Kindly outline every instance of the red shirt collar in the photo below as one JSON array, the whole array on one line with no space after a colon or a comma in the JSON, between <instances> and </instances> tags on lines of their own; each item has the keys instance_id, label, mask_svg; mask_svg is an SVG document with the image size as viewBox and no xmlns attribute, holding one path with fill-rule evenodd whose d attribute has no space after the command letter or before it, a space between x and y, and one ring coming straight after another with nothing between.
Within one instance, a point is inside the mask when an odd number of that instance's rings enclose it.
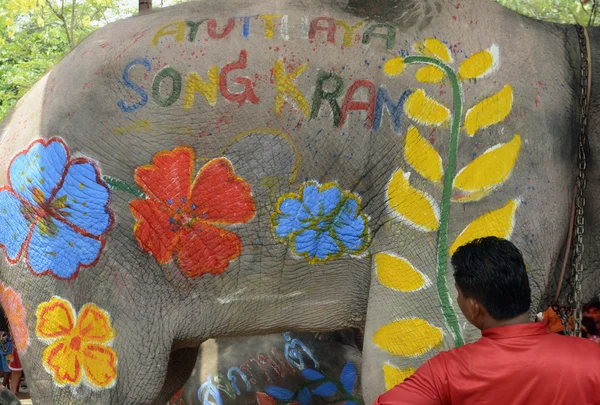
<instances>
[{"instance_id":1,"label":"red shirt collar","mask_svg":"<svg viewBox=\"0 0 600 405\"><path fill-rule=\"evenodd\" d=\"M500 339L547 334L546 325L542 322L533 322L529 323L503 326L487 329L482 332L482 336L494 339Z\"/></svg>"}]
</instances>

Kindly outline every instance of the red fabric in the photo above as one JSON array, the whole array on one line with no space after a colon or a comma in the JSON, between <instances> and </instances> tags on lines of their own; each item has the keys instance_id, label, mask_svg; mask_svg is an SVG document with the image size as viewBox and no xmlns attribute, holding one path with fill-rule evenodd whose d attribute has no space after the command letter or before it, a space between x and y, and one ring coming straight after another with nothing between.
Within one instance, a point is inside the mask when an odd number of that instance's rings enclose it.
<instances>
[{"instance_id":1,"label":"red fabric","mask_svg":"<svg viewBox=\"0 0 600 405\"><path fill-rule=\"evenodd\" d=\"M13 349L12 356L12 358L9 364L9 369L12 371L20 371L22 370L22 366L16 349Z\"/></svg>"},{"instance_id":2,"label":"red fabric","mask_svg":"<svg viewBox=\"0 0 600 405\"><path fill-rule=\"evenodd\" d=\"M586 339L551 334L546 331L544 322L499 327L485 330L481 339L474 343L442 353L425 363L408 379L377 398L373 405L399 405L403 404L422 405L462 404L509 405L600 405L600 346Z\"/></svg>"}]
</instances>

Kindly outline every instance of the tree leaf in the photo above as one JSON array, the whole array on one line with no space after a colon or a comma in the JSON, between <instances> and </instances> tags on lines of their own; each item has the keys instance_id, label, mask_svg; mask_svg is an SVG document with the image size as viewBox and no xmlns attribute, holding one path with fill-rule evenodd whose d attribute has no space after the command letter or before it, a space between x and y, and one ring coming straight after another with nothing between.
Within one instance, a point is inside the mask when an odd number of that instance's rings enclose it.
<instances>
[{"instance_id":1,"label":"tree leaf","mask_svg":"<svg viewBox=\"0 0 600 405\"><path fill-rule=\"evenodd\" d=\"M336 387L333 383L329 382L326 382L311 391L316 395L323 397L328 397L336 393Z\"/></svg>"},{"instance_id":2,"label":"tree leaf","mask_svg":"<svg viewBox=\"0 0 600 405\"><path fill-rule=\"evenodd\" d=\"M354 389L354 386L356 381L357 373L356 368L351 362L347 362L342 371L340 377L343 386L347 393L352 394Z\"/></svg>"},{"instance_id":3,"label":"tree leaf","mask_svg":"<svg viewBox=\"0 0 600 405\"><path fill-rule=\"evenodd\" d=\"M445 76L445 72L436 66L429 65L421 68L415 73L415 77L417 81L424 83L437 83L442 81Z\"/></svg>"},{"instance_id":4,"label":"tree leaf","mask_svg":"<svg viewBox=\"0 0 600 405\"><path fill-rule=\"evenodd\" d=\"M458 74L459 79L462 80L480 78L485 76L491 72L498 65L499 55L499 49L497 45L493 45L490 49L480 51L472 55L461 63Z\"/></svg>"},{"instance_id":5,"label":"tree leaf","mask_svg":"<svg viewBox=\"0 0 600 405\"><path fill-rule=\"evenodd\" d=\"M423 274L419 271L415 269L413 265L404 258L389 254L383 253L377 253L375 256L375 265L377 276L383 286L402 292L412 292L427 287L431 284L430 280Z\"/></svg>"},{"instance_id":6,"label":"tree leaf","mask_svg":"<svg viewBox=\"0 0 600 405\"><path fill-rule=\"evenodd\" d=\"M445 62L451 62L451 55L448 48L440 41L434 38L429 38L424 41L418 42L415 46L415 50L420 53L426 56L433 57L441 60Z\"/></svg>"},{"instance_id":7,"label":"tree leaf","mask_svg":"<svg viewBox=\"0 0 600 405\"><path fill-rule=\"evenodd\" d=\"M508 179L513 169L520 151L521 143L521 137L517 133L510 142L497 145L487 150L480 156L459 171L454 180L453 186L458 189L471 193L476 193L478 198L464 198L460 201L476 201L488 194Z\"/></svg>"},{"instance_id":8,"label":"tree leaf","mask_svg":"<svg viewBox=\"0 0 600 405\"><path fill-rule=\"evenodd\" d=\"M413 367L408 367L401 369L396 367L389 364L383 364L383 371L386 388L388 390L401 383L416 371Z\"/></svg>"},{"instance_id":9,"label":"tree leaf","mask_svg":"<svg viewBox=\"0 0 600 405\"><path fill-rule=\"evenodd\" d=\"M458 248L474 240L486 237L494 236L500 238L507 239L511 236L514 224L515 214L519 204L518 200L511 200L503 207L489 212L479 217L469 224L456 239L448 251L452 256Z\"/></svg>"},{"instance_id":10,"label":"tree leaf","mask_svg":"<svg viewBox=\"0 0 600 405\"><path fill-rule=\"evenodd\" d=\"M400 168L392 176L387 189L387 199L391 210L399 216L401 220L417 229L428 232L437 230L439 226L439 219L440 215L439 208L435 200L431 196L426 193L416 189L410 185L409 180L410 173L404 173Z\"/></svg>"},{"instance_id":11,"label":"tree leaf","mask_svg":"<svg viewBox=\"0 0 600 405\"><path fill-rule=\"evenodd\" d=\"M441 329L432 325L424 319L416 318L409 318L392 322L382 327L373 334L373 342L380 348L393 355L407 357L420 356L437 347L442 343L442 333Z\"/></svg>"},{"instance_id":12,"label":"tree leaf","mask_svg":"<svg viewBox=\"0 0 600 405\"><path fill-rule=\"evenodd\" d=\"M442 159L437 151L427 140L420 136L418 129L414 126L410 126L405 137L404 148L404 155L405 159L420 175L429 180L435 182L441 181L443 177L443 170Z\"/></svg>"},{"instance_id":13,"label":"tree leaf","mask_svg":"<svg viewBox=\"0 0 600 405\"><path fill-rule=\"evenodd\" d=\"M509 114L511 110L513 101L513 88L509 85L505 85L499 92L483 100L467 111L465 118L465 129L468 135L472 136L480 129L491 126L504 120Z\"/></svg>"},{"instance_id":14,"label":"tree leaf","mask_svg":"<svg viewBox=\"0 0 600 405\"><path fill-rule=\"evenodd\" d=\"M440 126L450 119L450 111L449 109L428 96L423 89L418 89L409 95L404 105L404 110L408 117L421 124L431 126Z\"/></svg>"}]
</instances>

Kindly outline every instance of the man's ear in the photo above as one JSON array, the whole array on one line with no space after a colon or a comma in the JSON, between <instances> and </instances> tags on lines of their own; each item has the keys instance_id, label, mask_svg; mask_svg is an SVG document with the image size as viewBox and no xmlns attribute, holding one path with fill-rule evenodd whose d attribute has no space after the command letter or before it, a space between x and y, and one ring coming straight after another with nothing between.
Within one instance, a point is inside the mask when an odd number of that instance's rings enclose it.
<instances>
[{"instance_id":1,"label":"man's ear","mask_svg":"<svg viewBox=\"0 0 600 405\"><path fill-rule=\"evenodd\" d=\"M485 316L485 310L478 301L471 297L467 298L467 309L471 318L472 322L474 326L479 327L482 321Z\"/></svg>"}]
</instances>

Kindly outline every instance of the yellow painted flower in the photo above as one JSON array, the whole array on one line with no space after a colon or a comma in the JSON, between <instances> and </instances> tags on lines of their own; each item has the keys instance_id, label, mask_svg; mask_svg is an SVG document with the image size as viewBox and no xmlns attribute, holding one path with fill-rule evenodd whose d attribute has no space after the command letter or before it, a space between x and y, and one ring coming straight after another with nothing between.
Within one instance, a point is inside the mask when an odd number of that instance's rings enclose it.
<instances>
[{"instance_id":1,"label":"yellow painted flower","mask_svg":"<svg viewBox=\"0 0 600 405\"><path fill-rule=\"evenodd\" d=\"M421 68L415 73L415 79L420 82L425 83L438 83L442 81L445 76L445 72L436 66L427 65Z\"/></svg>"},{"instance_id":2,"label":"yellow painted flower","mask_svg":"<svg viewBox=\"0 0 600 405\"><path fill-rule=\"evenodd\" d=\"M404 61L402 57L394 57L386 62L383 69L385 74L389 76L397 76L401 74L404 68Z\"/></svg>"},{"instance_id":3,"label":"yellow painted flower","mask_svg":"<svg viewBox=\"0 0 600 405\"><path fill-rule=\"evenodd\" d=\"M451 55L447 47L440 41L434 38L429 38L424 41L415 44L415 50L423 55L436 58L448 63L452 61Z\"/></svg>"},{"instance_id":4,"label":"yellow painted flower","mask_svg":"<svg viewBox=\"0 0 600 405\"><path fill-rule=\"evenodd\" d=\"M479 78L484 76L491 72L498 62L499 49L497 45L493 45L490 49L483 50L474 54L462 62L459 69L458 75L461 80Z\"/></svg>"},{"instance_id":5,"label":"yellow painted flower","mask_svg":"<svg viewBox=\"0 0 600 405\"><path fill-rule=\"evenodd\" d=\"M404 110L407 116L418 123L429 126L440 126L445 123L450 119L450 110L446 107L427 95L424 90L418 89L411 94L407 99L404 105Z\"/></svg>"},{"instance_id":6,"label":"yellow painted flower","mask_svg":"<svg viewBox=\"0 0 600 405\"><path fill-rule=\"evenodd\" d=\"M408 367L401 369L397 367L393 366L389 364L383 364L383 372L386 386L386 390L389 390L395 386L401 383L406 379L412 375L416 370L412 367Z\"/></svg>"},{"instance_id":7,"label":"yellow painted flower","mask_svg":"<svg viewBox=\"0 0 600 405\"><path fill-rule=\"evenodd\" d=\"M40 340L51 344L42 353L42 361L45 368L53 377L57 385L62 386L70 385L77 386L83 381L93 388L103 389L112 387L116 381L117 375L117 353L109 346L115 336L108 313L91 303L85 304L81 309L77 317L70 302L55 296L49 301L40 303L36 312L37 317L36 332Z\"/></svg>"}]
</instances>

